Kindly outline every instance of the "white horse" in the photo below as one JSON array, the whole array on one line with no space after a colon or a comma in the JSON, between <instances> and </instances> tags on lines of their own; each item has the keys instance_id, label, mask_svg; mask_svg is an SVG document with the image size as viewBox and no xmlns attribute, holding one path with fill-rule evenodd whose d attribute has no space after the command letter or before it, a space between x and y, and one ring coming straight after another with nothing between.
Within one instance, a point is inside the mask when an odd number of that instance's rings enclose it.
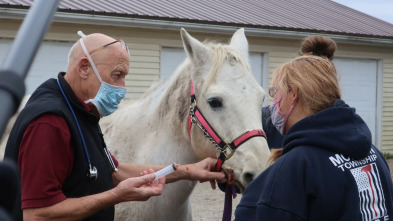
<instances>
[{"instance_id":1,"label":"white horse","mask_svg":"<svg viewBox=\"0 0 393 221\"><path fill-rule=\"evenodd\" d=\"M180 33L187 56L185 60L168 79L151 87L144 96L135 101L125 101L117 111L108 117L103 118L100 123L104 132L106 141L112 152L120 162L139 164L152 164L167 165L175 162L181 164L193 163L207 157L217 158L220 152L204 135L203 131L193 124L189 135L188 124L188 116L190 108L190 99L191 81L194 81L194 89L198 107L217 134L226 142L231 142L245 132L258 129L262 131L261 116L261 108L265 93L261 86L257 83L250 70L248 62L248 43L242 28L233 35L229 45L215 44L211 43L203 44L189 35L183 28ZM196 182L186 181L180 181L166 186L162 195L158 197L153 197L146 202L137 202L123 203L116 207L116 220L171 220L192 220L189 198ZM237 187L242 193L249 182L266 168L266 162L270 154L266 140L262 137L254 137L246 142L237 149L233 156L223 164L223 170L232 172Z\"/></svg>"}]
</instances>

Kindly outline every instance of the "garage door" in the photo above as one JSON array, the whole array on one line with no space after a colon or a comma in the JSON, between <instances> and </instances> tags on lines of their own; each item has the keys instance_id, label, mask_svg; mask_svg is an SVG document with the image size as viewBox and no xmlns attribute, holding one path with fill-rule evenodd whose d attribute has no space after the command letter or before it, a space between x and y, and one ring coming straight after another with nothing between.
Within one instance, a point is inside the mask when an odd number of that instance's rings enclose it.
<instances>
[{"instance_id":1,"label":"garage door","mask_svg":"<svg viewBox=\"0 0 393 221\"><path fill-rule=\"evenodd\" d=\"M66 71L68 53L73 43L63 42L43 42L34 60L27 77L25 81L26 89L26 94L30 94L42 83L49 78L56 78L59 71ZM13 40L0 39L0 62L1 64L10 48Z\"/></svg>"},{"instance_id":2,"label":"garage door","mask_svg":"<svg viewBox=\"0 0 393 221\"><path fill-rule=\"evenodd\" d=\"M360 115L367 124L371 131L374 145L376 142L377 114L377 87L378 65L378 60L335 58L334 62L336 66L342 90L343 99L351 106L356 108L356 112Z\"/></svg>"}]
</instances>

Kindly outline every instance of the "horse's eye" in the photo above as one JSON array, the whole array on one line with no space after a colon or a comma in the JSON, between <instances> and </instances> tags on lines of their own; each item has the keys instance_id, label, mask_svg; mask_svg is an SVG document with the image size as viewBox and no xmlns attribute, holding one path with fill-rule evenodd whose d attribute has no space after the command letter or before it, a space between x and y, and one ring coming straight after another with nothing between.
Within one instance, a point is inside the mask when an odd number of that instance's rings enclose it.
<instances>
[{"instance_id":1,"label":"horse's eye","mask_svg":"<svg viewBox=\"0 0 393 221\"><path fill-rule=\"evenodd\" d=\"M215 97L213 98L208 99L208 101L209 105L213 108L219 108L223 106L222 101L222 99L220 98Z\"/></svg>"}]
</instances>

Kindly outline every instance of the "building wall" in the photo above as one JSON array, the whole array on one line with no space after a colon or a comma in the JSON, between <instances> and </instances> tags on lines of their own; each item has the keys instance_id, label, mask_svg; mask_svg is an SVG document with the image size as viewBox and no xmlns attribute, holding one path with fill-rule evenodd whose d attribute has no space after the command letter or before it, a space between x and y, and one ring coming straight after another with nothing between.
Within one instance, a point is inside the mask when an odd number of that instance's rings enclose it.
<instances>
[{"instance_id":1,"label":"building wall","mask_svg":"<svg viewBox=\"0 0 393 221\"><path fill-rule=\"evenodd\" d=\"M159 81L160 77L160 56L162 47L182 47L180 32L119 27L109 27L85 25L57 23L53 23L45 38L46 41L57 41L74 42L80 37L75 33L80 29L86 34L97 32L104 33L115 38L120 38L125 40L130 50L130 72L126 79L126 85L128 89L127 98L138 98L146 91L153 82ZM335 56L340 57L374 59L380 60L382 65L382 88L377 90L381 90L381 109L377 114L381 115L381 150L393 152L393 57L392 48L368 45L356 45L342 44L338 43L338 50ZM299 55L300 40L280 39L269 39L262 36L258 37L248 37L250 45L249 47L250 51L264 53L268 55L268 78L270 83L272 74L275 68L281 64ZM14 38L20 25L20 21L0 20L0 38ZM208 39L212 39L224 42L228 42L231 36L227 35L191 33L194 37L200 40Z\"/></svg>"},{"instance_id":2,"label":"building wall","mask_svg":"<svg viewBox=\"0 0 393 221\"><path fill-rule=\"evenodd\" d=\"M382 92L382 135L381 139L382 145L382 150L388 152L393 153L393 59L391 53L389 57L383 60L383 74L382 85L383 83Z\"/></svg>"}]
</instances>

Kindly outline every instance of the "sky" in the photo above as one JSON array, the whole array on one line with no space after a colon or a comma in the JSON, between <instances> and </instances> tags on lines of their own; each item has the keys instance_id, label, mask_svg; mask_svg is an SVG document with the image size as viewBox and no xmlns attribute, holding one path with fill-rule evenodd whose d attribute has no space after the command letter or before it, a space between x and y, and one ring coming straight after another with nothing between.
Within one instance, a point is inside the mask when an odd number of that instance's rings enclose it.
<instances>
[{"instance_id":1,"label":"sky","mask_svg":"<svg viewBox=\"0 0 393 221\"><path fill-rule=\"evenodd\" d=\"M393 0L332 0L334 1L351 8L355 9L364 13L393 24Z\"/></svg>"}]
</instances>

